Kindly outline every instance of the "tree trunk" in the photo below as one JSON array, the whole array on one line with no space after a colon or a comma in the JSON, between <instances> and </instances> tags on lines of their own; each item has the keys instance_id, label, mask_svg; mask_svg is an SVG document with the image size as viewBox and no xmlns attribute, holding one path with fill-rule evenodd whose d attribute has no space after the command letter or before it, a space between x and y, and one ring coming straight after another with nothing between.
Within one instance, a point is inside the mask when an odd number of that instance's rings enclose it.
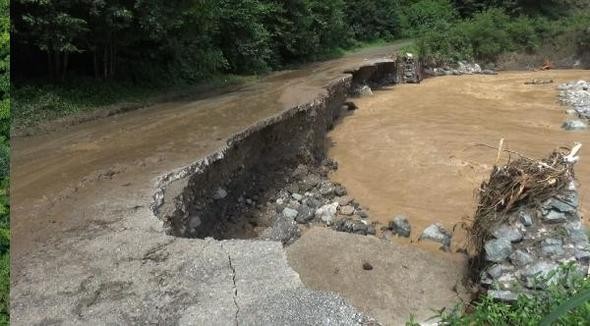
<instances>
[{"instance_id":1,"label":"tree trunk","mask_svg":"<svg viewBox=\"0 0 590 326\"><path fill-rule=\"evenodd\" d=\"M108 77L108 53L106 45L104 49L103 62L103 78L106 80Z\"/></svg>"},{"instance_id":2,"label":"tree trunk","mask_svg":"<svg viewBox=\"0 0 590 326\"><path fill-rule=\"evenodd\" d=\"M53 80L54 78L53 58L51 48L47 50L48 68L48 74L50 79Z\"/></svg>"},{"instance_id":3,"label":"tree trunk","mask_svg":"<svg viewBox=\"0 0 590 326\"><path fill-rule=\"evenodd\" d=\"M61 75L61 63L60 52L56 50L54 50L54 79L57 80L58 80Z\"/></svg>"},{"instance_id":4,"label":"tree trunk","mask_svg":"<svg viewBox=\"0 0 590 326\"><path fill-rule=\"evenodd\" d=\"M62 83L65 79L67 71L69 60L69 52L68 54L67 52L63 54L63 63L61 77L61 78Z\"/></svg>"},{"instance_id":5,"label":"tree trunk","mask_svg":"<svg viewBox=\"0 0 590 326\"><path fill-rule=\"evenodd\" d=\"M94 75L95 79L99 79L99 69L98 64L97 49L94 49L93 52L93 63Z\"/></svg>"},{"instance_id":6,"label":"tree trunk","mask_svg":"<svg viewBox=\"0 0 590 326\"><path fill-rule=\"evenodd\" d=\"M114 47L112 43L110 46L110 75L112 79L114 76L114 57L115 59L114 52Z\"/></svg>"}]
</instances>

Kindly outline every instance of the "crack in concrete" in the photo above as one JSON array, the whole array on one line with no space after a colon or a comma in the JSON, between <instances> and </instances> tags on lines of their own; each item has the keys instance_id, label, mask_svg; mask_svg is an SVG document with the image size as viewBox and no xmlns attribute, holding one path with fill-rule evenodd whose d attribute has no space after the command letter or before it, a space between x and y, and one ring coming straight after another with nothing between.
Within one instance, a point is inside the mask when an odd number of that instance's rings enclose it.
<instances>
[{"instance_id":1,"label":"crack in concrete","mask_svg":"<svg viewBox=\"0 0 590 326\"><path fill-rule=\"evenodd\" d=\"M235 325L238 326L239 324L238 320L238 316L240 309L239 305L237 301L238 291L236 281L236 271L234 266L233 265L232 261L231 256L228 250L221 244L222 249L225 251L228 257L228 262L229 266L232 271L232 275L233 289L234 290L233 297L233 301L236 308L235 317L234 315L235 321Z\"/></svg>"}]
</instances>

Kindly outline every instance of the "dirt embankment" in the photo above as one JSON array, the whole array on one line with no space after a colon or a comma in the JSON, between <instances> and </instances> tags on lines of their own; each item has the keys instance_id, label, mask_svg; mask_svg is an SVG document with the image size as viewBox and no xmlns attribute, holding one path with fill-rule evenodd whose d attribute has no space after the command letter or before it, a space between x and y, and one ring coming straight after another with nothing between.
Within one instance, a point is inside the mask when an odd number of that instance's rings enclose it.
<instances>
[{"instance_id":1,"label":"dirt embankment","mask_svg":"<svg viewBox=\"0 0 590 326\"><path fill-rule=\"evenodd\" d=\"M365 84L375 84L394 75L396 66L392 60L384 59L370 62L350 71L348 75L330 83L326 88L326 93L305 104L293 107L259 122L253 126L231 137L221 149L196 162L168 174L159 179L152 209L157 216L164 221L165 228L168 233L178 236L203 238L209 236L217 238L238 237L255 237L254 231L247 228L241 232L233 232L229 236L228 229L236 209L242 203L244 196L269 199L268 192L286 185L281 175L272 172L289 167L294 169L298 164L317 166L326 156L326 133L333 127L335 120L348 108L342 105L354 87Z\"/></svg>"}]
</instances>

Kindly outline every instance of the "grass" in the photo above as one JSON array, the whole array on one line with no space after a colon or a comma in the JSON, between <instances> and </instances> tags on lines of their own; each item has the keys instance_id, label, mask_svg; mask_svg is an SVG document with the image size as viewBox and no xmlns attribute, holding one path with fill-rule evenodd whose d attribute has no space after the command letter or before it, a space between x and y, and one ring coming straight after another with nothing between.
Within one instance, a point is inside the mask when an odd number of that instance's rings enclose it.
<instances>
[{"instance_id":1,"label":"grass","mask_svg":"<svg viewBox=\"0 0 590 326\"><path fill-rule=\"evenodd\" d=\"M440 320L440 325L455 325L459 326L484 325L494 326L507 325L538 326L547 316L552 316L555 311L560 312L556 320L552 325L589 325L590 317L590 301L582 301L578 300L577 305L570 303L572 298L583 297L590 289L590 278L574 273L574 265L564 265L556 272L559 277L557 281L544 290L528 296L524 295L519 296L518 300L511 304L497 301L485 295L476 302L466 305L458 305L454 309L438 311L433 318ZM410 317L406 325L418 325L414 318ZM572 308L566 310L562 307Z\"/></svg>"},{"instance_id":2,"label":"grass","mask_svg":"<svg viewBox=\"0 0 590 326\"><path fill-rule=\"evenodd\" d=\"M129 108L140 107L161 101L198 94L221 88L246 82L256 77L249 76L221 75L212 77L205 82L194 84L155 85L118 81L98 81L91 79L74 79L62 84L51 84L40 81L20 87L15 87L12 91L12 125L13 131L18 131L62 118L96 111L117 109L117 106Z\"/></svg>"}]
</instances>

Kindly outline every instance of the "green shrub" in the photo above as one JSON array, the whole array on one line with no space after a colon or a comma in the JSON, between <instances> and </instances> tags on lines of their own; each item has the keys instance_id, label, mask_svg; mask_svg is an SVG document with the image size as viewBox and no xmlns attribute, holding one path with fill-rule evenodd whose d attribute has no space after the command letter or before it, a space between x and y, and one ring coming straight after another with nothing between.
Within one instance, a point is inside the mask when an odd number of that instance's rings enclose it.
<instances>
[{"instance_id":1,"label":"green shrub","mask_svg":"<svg viewBox=\"0 0 590 326\"><path fill-rule=\"evenodd\" d=\"M402 9L403 13L400 18L400 22L404 37L410 37L423 34L429 31L439 30L441 27L453 22L459 15L449 0L419 0L408 5Z\"/></svg>"},{"instance_id":2,"label":"green shrub","mask_svg":"<svg viewBox=\"0 0 590 326\"><path fill-rule=\"evenodd\" d=\"M507 50L512 49L508 32L508 26L511 18L500 9L493 8L476 14L469 20L460 24L458 28L463 29L473 48L473 54L476 58L489 61L493 61L498 55Z\"/></svg>"},{"instance_id":3,"label":"green shrub","mask_svg":"<svg viewBox=\"0 0 590 326\"><path fill-rule=\"evenodd\" d=\"M546 289L530 296L521 295L516 302L511 304L497 301L485 295L480 301L473 303L468 313L464 306L458 306L448 311L443 310L436 317L441 319L442 325L524 325L537 326L543 318L547 316L568 299L584 291L590 290L590 278L581 276L575 272L572 265L564 265L556 274L557 281ZM558 320L556 325L587 325L590 320L590 302L586 302L563 314Z\"/></svg>"},{"instance_id":4,"label":"green shrub","mask_svg":"<svg viewBox=\"0 0 590 326\"><path fill-rule=\"evenodd\" d=\"M550 20L544 17L517 16L512 18L503 9L495 8L490 8L483 11L477 12L470 17L449 23L439 22L434 28L422 32L416 42L422 55L438 63L460 60L476 60L486 62L495 62L501 54L508 52L523 52L531 54L541 50L545 51L549 54L554 51L547 49L555 49L567 54L590 52L590 37L588 31L590 24L590 13L582 12L556 20Z\"/></svg>"}]
</instances>

